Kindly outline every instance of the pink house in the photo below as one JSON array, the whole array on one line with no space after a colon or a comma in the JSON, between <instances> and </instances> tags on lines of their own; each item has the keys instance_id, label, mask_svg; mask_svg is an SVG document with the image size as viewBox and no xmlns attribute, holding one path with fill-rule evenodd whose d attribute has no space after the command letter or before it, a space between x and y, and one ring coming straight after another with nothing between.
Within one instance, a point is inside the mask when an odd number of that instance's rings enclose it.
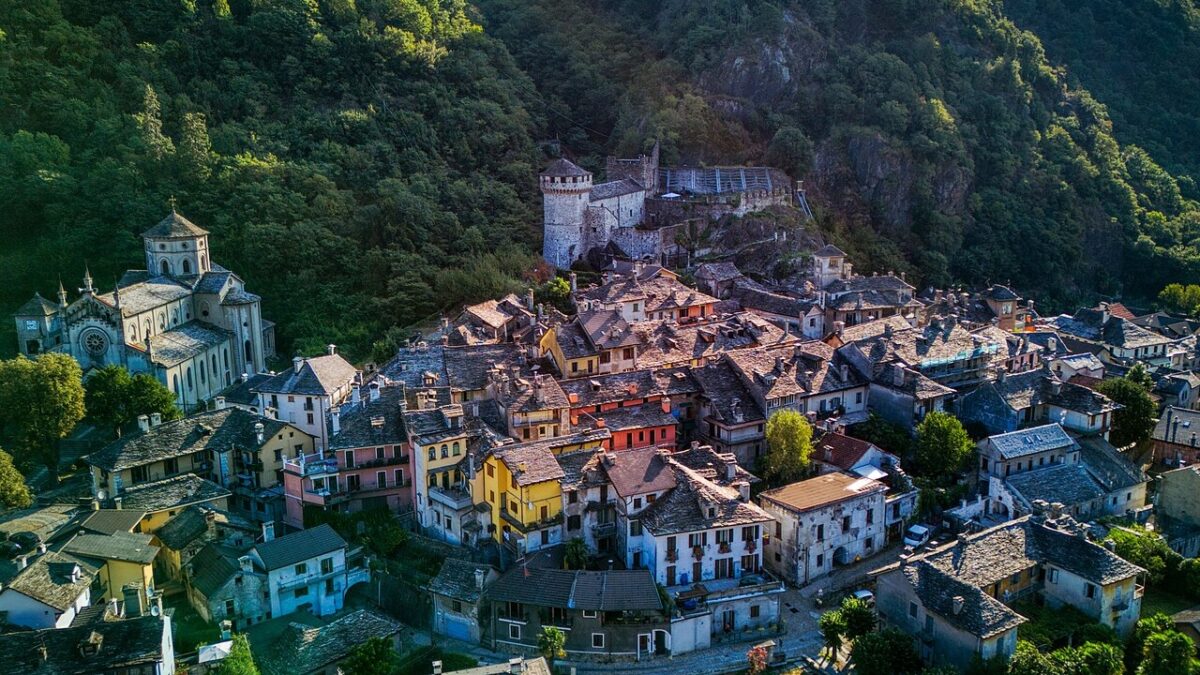
<instances>
[{"instance_id":1,"label":"pink house","mask_svg":"<svg viewBox=\"0 0 1200 675\"><path fill-rule=\"evenodd\" d=\"M411 510L413 505L411 454L404 426L404 395L402 387L371 387L367 397L331 410L329 451L285 460L283 474L285 497L284 523L292 528L304 528L304 508L318 508L350 513L373 509L385 509L397 513Z\"/></svg>"}]
</instances>

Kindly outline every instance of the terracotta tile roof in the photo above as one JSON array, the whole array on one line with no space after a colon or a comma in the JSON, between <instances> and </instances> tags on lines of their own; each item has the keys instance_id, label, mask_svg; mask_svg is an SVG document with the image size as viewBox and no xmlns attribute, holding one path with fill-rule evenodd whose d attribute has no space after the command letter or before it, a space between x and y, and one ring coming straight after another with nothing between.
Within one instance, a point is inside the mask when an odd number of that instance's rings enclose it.
<instances>
[{"instance_id":1,"label":"terracotta tile roof","mask_svg":"<svg viewBox=\"0 0 1200 675\"><path fill-rule=\"evenodd\" d=\"M839 433L826 433L814 443L814 450L813 459L847 470L854 466L870 451L873 445L869 442Z\"/></svg>"},{"instance_id":2,"label":"terracotta tile roof","mask_svg":"<svg viewBox=\"0 0 1200 675\"><path fill-rule=\"evenodd\" d=\"M874 480L841 473L833 473L802 481L762 493L759 498L769 500L792 510L801 512L876 493L882 493L887 489L884 484Z\"/></svg>"},{"instance_id":3,"label":"terracotta tile roof","mask_svg":"<svg viewBox=\"0 0 1200 675\"><path fill-rule=\"evenodd\" d=\"M618 495L625 498L650 492L660 492L674 488L676 484L675 474L661 452L656 448L644 448L608 454L602 458L600 463Z\"/></svg>"}]
</instances>

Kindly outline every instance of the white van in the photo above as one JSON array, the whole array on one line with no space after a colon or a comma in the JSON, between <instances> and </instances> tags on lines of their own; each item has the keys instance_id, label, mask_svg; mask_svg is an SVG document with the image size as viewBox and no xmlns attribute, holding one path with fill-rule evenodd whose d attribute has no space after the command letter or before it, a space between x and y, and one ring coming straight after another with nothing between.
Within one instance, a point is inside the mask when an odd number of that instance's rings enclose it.
<instances>
[{"instance_id":1,"label":"white van","mask_svg":"<svg viewBox=\"0 0 1200 675\"><path fill-rule=\"evenodd\" d=\"M919 524L914 524L906 532L903 541L905 545L915 550L922 546L929 540L931 533L930 528Z\"/></svg>"}]
</instances>

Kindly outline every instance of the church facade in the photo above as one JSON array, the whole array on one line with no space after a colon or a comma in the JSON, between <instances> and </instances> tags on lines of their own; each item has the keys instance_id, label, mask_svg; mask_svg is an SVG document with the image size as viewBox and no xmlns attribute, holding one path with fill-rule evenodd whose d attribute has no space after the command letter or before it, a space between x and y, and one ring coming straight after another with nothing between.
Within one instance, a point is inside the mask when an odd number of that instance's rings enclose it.
<instances>
[{"instance_id":1,"label":"church facade","mask_svg":"<svg viewBox=\"0 0 1200 675\"><path fill-rule=\"evenodd\" d=\"M181 408L188 412L203 408L207 401L245 374L265 371L266 360L274 356L274 324L262 318L260 297L246 291L241 278L211 261L207 232L172 210L171 214L143 234L146 269L127 271L110 293L100 293L87 272L77 298L71 301L60 283L56 303L37 294L14 314L21 353L29 357L46 352L67 353L78 361L85 372L111 364L123 365L132 373L152 373L174 393Z\"/></svg>"}]
</instances>

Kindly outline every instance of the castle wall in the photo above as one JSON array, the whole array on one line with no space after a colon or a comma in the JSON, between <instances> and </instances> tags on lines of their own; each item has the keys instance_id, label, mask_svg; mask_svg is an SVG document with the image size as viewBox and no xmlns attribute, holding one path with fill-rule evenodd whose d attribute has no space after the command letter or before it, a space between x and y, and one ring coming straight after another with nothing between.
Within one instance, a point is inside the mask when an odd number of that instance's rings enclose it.
<instances>
[{"instance_id":1,"label":"castle wall","mask_svg":"<svg viewBox=\"0 0 1200 675\"><path fill-rule=\"evenodd\" d=\"M629 228L618 230L613 236L613 241L633 259L650 259L658 263L661 253L675 249L675 237L680 225L653 229Z\"/></svg>"}]
</instances>

